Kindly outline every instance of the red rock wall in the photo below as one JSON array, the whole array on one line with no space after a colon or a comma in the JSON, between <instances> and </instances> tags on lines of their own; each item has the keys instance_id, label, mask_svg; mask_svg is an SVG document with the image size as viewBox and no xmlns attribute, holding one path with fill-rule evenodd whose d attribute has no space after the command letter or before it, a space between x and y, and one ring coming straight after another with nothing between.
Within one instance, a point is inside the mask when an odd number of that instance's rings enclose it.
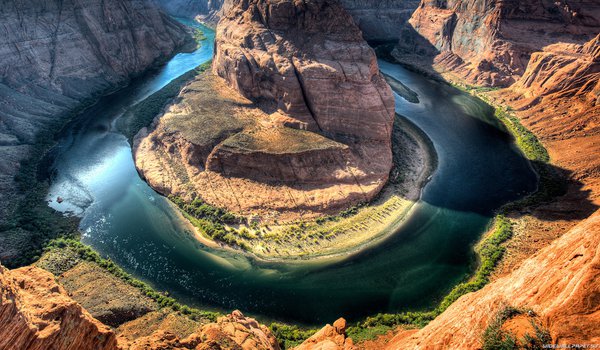
<instances>
[{"instance_id":1,"label":"red rock wall","mask_svg":"<svg viewBox=\"0 0 600 350\"><path fill-rule=\"evenodd\" d=\"M589 40L600 31L600 2L587 0L568 1L530 0L525 1L507 0L451 0L442 2L429 0L423 0L420 6L414 13L399 45L400 51L406 53L422 53L435 58L434 63L439 64L441 70L448 69L469 83L478 85L506 87L512 84L524 73L532 53L541 50L546 46L557 42L578 43Z\"/></svg>"},{"instance_id":2,"label":"red rock wall","mask_svg":"<svg viewBox=\"0 0 600 350\"><path fill-rule=\"evenodd\" d=\"M110 350L117 349L117 342L114 333L106 326L96 320L78 304L69 297L64 289L56 283L52 274L39 268L29 267L9 271L0 266L0 350L45 350L49 349L72 350L88 349L93 350Z\"/></svg>"}]
</instances>

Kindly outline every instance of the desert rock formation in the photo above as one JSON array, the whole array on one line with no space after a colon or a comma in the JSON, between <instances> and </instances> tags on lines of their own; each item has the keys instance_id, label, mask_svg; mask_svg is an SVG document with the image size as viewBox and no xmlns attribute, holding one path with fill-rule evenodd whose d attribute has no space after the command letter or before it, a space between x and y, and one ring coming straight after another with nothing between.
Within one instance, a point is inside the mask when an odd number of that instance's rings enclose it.
<instances>
[{"instance_id":1,"label":"desert rock formation","mask_svg":"<svg viewBox=\"0 0 600 350\"><path fill-rule=\"evenodd\" d=\"M420 0L340 0L341 4L353 18L355 22L363 33L363 37L369 42L374 41L380 42L387 41L396 41L401 39L401 33L407 22L420 3Z\"/></svg>"},{"instance_id":2,"label":"desert rock formation","mask_svg":"<svg viewBox=\"0 0 600 350\"><path fill-rule=\"evenodd\" d=\"M183 90L178 100L148 131L144 130L136 139L134 152L138 169L152 186L165 194L176 194L189 200L197 196L214 205L242 214L256 213L277 215L281 219L296 218L300 215L312 216L337 210L373 198L387 181L392 163L391 140L394 112L394 101L390 88L379 73L375 54L362 38L351 18L336 1L312 0L301 3L290 1L240 1L221 19L217 31L213 76L208 73L203 74Z\"/></svg>"},{"instance_id":3,"label":"desert rock formation","mask_svg":"<svg viewBox=\"0 0 600 350\"><path fill-rule=\"evenodd\" d=\"M0 266L0 349L38 350L53 349L75 350L80 349L87 349L108 350L117 349L117 343L115 335L109 328L96 320L78 304L69 297L64 289L55 282L53 275L39 268L29 267L9 271Z\"/></svg>"},{"instance_id":4,"label":"desert rock formation","mask_svg":"<svg viewBox=\"0 0 600 350\"><path fill-rule=\"evenodd\" d=\"M568 1L551 1L539 0L517 1L483 0L453 0L441 2L430 0L423 0L409 21L410 25L403 31L396 55L400 57L406 55L429 56L439 70L449 71L470 84L499 87L507 87L516 81L524 73L532 53L557 42L578 43L590 39L600 31L600 3L586 0Z\"/></svg>"},{"instance_id":5,"label":"desert rock formation","mask_svg":"<svg viewBox=\"0 0 600 350\"><path fill-rule=\"evenodd\" d=\"M346 336L346 319L340 318L331 325L328 324L293 350L356 350L352 340Z\"/></svg>"},{"instance_id":6,"label":"desert rock formation","mask_svg":"<svg viewBox=\"0 0 600 350\"><path fill-rule=\"evenodd\" d=\"M510 274L488 285L481 290L462 297L426 327L415 333L400 333L385 349L476 349L481 347L482 334L496 314L506 306L530 308L542 318L542 325L548 328L554 344L597 344L600 340L599 326L600 322L600 302L597 297L600 292L600 214L599 211L531 258L524 261L520 268Z\"/></svg>"},{"instance_id":7,"label":"desert rock formation","mask_svg":"<svg viewBox=\"0 0 600 350\"><path fill-rule=\"evenodd\" d=\"M203 326L196 332L183 339L172 333L160 330L149 336L137 339L130 347L131 350L191 349L202 350L222 349L249 350L280 350L278 342L267 327L258 323L256 320L246 317L239 311L234 311L232 314L219 318L216 323L211 323Z\"/></svg>"}]
</instances>

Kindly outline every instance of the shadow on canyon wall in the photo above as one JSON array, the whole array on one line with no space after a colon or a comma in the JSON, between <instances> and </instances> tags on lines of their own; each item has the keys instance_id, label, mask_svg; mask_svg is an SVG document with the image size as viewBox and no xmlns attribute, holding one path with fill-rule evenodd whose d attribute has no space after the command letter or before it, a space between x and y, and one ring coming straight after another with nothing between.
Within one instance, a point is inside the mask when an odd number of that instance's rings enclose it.
<instances>
[{"instance_id":1,"label":"shadow on canyon wall","mask_svg":"<svg viewBox=\"0 0 600 350\"><path fill-rule=\"evenodd\" d=\"M539 161L530 161L522 153L515 163L529 161L538 176L538 191L534 193L530 189L530 195L504 206L501 211L512 217L519 217L525 215L531 215L541 220L547 221L570 220L582 220L588 217L600 208L591 199L592 190L576 178L574 171L552 164ZM407 69L446 85L447 92L451 97L466 94L454 86L438 72L434 69L435 57L443 53L414 29L411 25L407 24L403 29L400 42L368 42L376 51L379 58L392 63L399 64ZM498 211L503 206L494 203L513 201L517 198L495 198L496 194L490 193L489 201L460 201L463 203L453 203L445 202L440 195L426 201L431 204L437 206L455 210L470 211L489 216ZM486 132L501 133L512 142L517 141L500 120L492 124L473 114L472 118L481 124L476 128L487 129ZM486 108L478 112L493 114L495 108L482 101ZM486 192L486 186L473 190L473 192L481 191ZM497 180L502 182L508 180L501 177Z\"/></svg>"}]
</instances>

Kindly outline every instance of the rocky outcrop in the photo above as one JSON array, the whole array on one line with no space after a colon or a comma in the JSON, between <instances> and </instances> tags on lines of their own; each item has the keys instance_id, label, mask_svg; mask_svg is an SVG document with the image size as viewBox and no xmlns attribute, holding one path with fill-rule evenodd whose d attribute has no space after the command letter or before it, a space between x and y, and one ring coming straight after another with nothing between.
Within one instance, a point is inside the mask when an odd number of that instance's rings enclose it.
<instances>
[{"instance_id":1,"label":"rocky outcrop","mask_svg":"<svg viewBox=\"0 0 600 350\"><path fill-rule=\"evenodd\" d=\"M354 345L352 339L346 337L346 319L340 318L333 323L333 326L328 324L293 350L353 350L357 349Z\"/></svg>"},{"instance_id":2,"label":"rocky outcrop","mask_svg":"<svg viewBox=\"0 0 600 350\"><path fill-rule=\"evenodd\" d=\"M408 333L401 334L391 341L386 349L476 349L481 347L482 335L497 313L507 306L530 309L541 318L543 327L549 329L553 344L595 344L600 342L598 327L600 323L600 252L600 212L598 212L526 261L514 272L486 286L480 291L463 296L430 324L414 334Z\"/></svg>"},{"instance_id":3,"label":"rocky outcrop","mask_svg":"<svg viewBox=\"0 0 600 350\"><path fill-rule=\"evenodd\" d=\"M589 40L600 31L600 4L595 1L582 0L574 1L553 1L539 0L517 1L485 0L452 0L443 2L428 0L424 0L409 21L410 25L404 30L395 56L404 61L416 61L408 56L416 55L429 57L438 71L448 71L471 84L489 86L508 86L515 82L524 73L532 53L541 50L548 45L559 42L576 43Z\"/></svg>"},{"instance_id":4,"label":"rocky outcrop","mask_svg":"<svg viewBox=\"0 0 600 350\"><path fill-rule=\"evenodd\" d=\"M277 340L266 326L259 324L256 320L246 317L239 311L234 311L232 314L219 318L216 323L211 323L203 326L196 332L184 339L180 339L177 335L160 330L147 337L140 338L133 343L129 349L134 350L185 349L207 350L218 349L253 350L280 350Z\"/></svg>"},{"instance_id":5,"label":"rocky outcrop","mask_svg":"<svg viewBox=\"0 0 600 350\"><path fill-rule=\"evenodd\" d=\"M115 335L109 328L93 318L90 314L68 296L64 289L56 283L52 274L38 268L30 267L9 271L0 266L0 349L38 350L53 349L75 350L80 349L89 349L108 350L117 349L117 343Z\"/></svg>"},{"instance_id":6,"label":"rocky outcrop","mask_svg":"<svg viewBox=\"0 0 600 350\"><path fill-rule=\"evenodd\" d=\"M14 178L19 168L20 161L28 157L38 134L49 131L56 132L70 113L84 102L89 102L102 93L127 83L129 79L162 62L187 40L184 28L172 19L156 9L152 2L144 0L95 0L91 1L69 0L16 0L3 2L0 11L0 134L0 152L2 159L0 166L0 221L8 218L18 196ZM19 254L18 250L11 250L10 244L0 239L0 257L8 258ZM27 232L19 232L15 236L24 237Z\"/></svg>"},{"instance_id":7,"label":"rocky outcrop","mask_svg":"<svg viewBox=\"0 0 600 350\"><path fill-rule=\"evenodd\" d=\"M265 1L236 1L233 8L221 20L217 29L213 75L206 72L183 90L178 101L148 131L144 131L136 138L134 154L139 171L153 187L165 194L175 194L189 200L197 196L213 205L244 214L260 214L285 220L331 213L354 204L372 199L386 183L392 164L391 140L394 112L394 100L389 87L379 72L374 52L361 37L360 31L337 1L315 0L302 2L269 0Z\"/></svg>"}]
</instances>

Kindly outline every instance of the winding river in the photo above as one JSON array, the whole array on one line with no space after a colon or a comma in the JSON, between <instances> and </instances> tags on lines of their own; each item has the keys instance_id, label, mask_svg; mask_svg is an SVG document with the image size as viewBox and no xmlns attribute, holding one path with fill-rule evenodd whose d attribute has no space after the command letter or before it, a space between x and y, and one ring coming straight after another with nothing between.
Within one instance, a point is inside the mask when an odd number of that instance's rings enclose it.
<instances>
[{"instance_id":1,"label":"winding river","mask_svg":"<svg viewBox=\"0 0 600 350\"><path fill-rule=\"evenodd\" d=\"M54 152L49 199L64 198L60 204L53 200L50 204L53 208L81 216L82 241L112 259L129 272L160 290L168 291L185 302L204 308L230 311L235 308L259 317L316 325L332 321L341 316L355 320L370 314L422 308L430 306L473 271L476 263L472 247L489 225L495 209L535 189L537 178L508 135L494 117L491 107L447 85L429 80L398 65L380 62L382 71L399 80L418 94L420 103L411 103L397 95L396 110L423 130L431 139L438 154L438 168L406 222L400 230L378 245L338 262L303 264L263 263L233 253L204 246L190 236L188 225L168 201L153 191L136 173L128 141L115 127L115 122L127 108L142 100L182 74L211 58L214 32L201 26L208 38L196 52L178 54L165 66L138 79L124 89L104 98L74 119L62 133Z\"/></svg>"}]
</instances>

